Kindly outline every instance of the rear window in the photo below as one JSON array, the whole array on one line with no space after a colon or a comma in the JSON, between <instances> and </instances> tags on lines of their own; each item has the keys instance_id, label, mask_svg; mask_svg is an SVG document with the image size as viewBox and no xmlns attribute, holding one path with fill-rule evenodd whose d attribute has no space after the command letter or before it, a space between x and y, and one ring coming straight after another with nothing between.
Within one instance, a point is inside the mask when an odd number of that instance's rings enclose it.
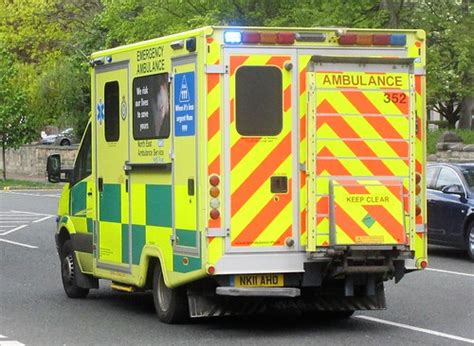
<instances>
[{"instance_id":1,"label":"rear window","mask_svg":"<svg viewBox=\"0 0 474 346\"><path fill-rule=\"evenodd\" d=\"M280 69L274 66L241 66L236 73L236 110L236 127L239 134L243 136L274 136L279 134L282 129L282 120L283 116L282 107L282 74Z\"/></svg>"}]
</instances>

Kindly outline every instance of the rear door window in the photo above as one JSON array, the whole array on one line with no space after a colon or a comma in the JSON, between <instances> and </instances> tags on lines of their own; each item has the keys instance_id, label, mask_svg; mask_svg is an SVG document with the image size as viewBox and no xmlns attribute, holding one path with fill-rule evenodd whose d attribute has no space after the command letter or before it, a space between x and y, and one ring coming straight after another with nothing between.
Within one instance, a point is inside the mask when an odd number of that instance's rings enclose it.
<instances>
[{"instance_id":1,"label":"rear door window","mask_svg":"<svg viewBox=\"0 0 474 346\"><path fill-rule=\"evenodd\" d=\"M275 66L241 66L236 73L236 110L236 127L239 134L243 136L276 136L281 132L283 123L282 86L282 74L280 69Z\"/></svg>"},{"instance_id":2,"label":"rear door window","mask_svg":"<svg viewBox=\"0 0 474 346\"><path fill-rule=\"evenodd\" d=\"M104 89L105 101L105 138L107 142L118 142L120 134L119 117L119 85L118 81L106 82Z\"/></svg>"}]
</instances>

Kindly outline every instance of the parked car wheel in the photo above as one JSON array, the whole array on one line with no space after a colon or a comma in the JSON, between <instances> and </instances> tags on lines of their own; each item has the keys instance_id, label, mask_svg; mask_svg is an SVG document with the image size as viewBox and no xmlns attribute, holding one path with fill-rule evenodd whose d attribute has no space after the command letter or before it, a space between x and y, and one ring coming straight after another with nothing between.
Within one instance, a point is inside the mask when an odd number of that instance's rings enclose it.
<instances>
[{"instance_id":1,"label":"parked car wheel","mask_svg":"<svg viewBox=\"0 0 474 346\"><path fill-rule=\"evenodd\" d=\"M156 264L154 269L153 282L153 296L155 308L158 316L161 321L166 323L173 324L182 323L188 320L189 316L189 311L187 298L185 289L182 287L173 289L166 286L160 265Z\"/></svg>"},{"instance_id":2,"label":"parked car wheel","mask_svg":"<svg viewBox=\"0 0 474 346\"><path fill-rule=\"evenodd\" d=\"M466 238L467 252L470 259L474 261L474 222L471 222L468 227L466 234Z\"/></svg>"},{"instance_id":3,"label":"parked car wheel","mask_svg":"<svg viewBox=\"0 0 474 346\"><path fill-rule=\"evenodd\" d=\"M62 141L61 139L60 146L67 146L71 145L70 141L67 139L63 139Z\"/></svg>"}]
</instances>

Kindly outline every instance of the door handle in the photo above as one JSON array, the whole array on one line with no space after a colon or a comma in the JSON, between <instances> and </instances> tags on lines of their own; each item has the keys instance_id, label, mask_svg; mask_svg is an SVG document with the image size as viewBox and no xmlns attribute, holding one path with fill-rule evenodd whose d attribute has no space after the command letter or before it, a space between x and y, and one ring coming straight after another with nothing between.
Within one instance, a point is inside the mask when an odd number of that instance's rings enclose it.
<instances>
[{"instance_id":1,"label":"door handle","mask_svg":"<svg viewBox=\"0 0 474 346\"><path fill-rule=\"evenodd\" d=\"M194 196L195 192L194 182L194 178L189 178L188 181L188 195L190 196Z\"/></svg>"},{"instance_id":2,"label":"door handle","mask_svg":"<svg viewBox=\"0 0 474 346\"><path fill-rule=\"evenodd\" d=\"M98 188L99 192L103 192L103 179L104 178L100 177L98 179Z\"/></svg>"}]
</instances>

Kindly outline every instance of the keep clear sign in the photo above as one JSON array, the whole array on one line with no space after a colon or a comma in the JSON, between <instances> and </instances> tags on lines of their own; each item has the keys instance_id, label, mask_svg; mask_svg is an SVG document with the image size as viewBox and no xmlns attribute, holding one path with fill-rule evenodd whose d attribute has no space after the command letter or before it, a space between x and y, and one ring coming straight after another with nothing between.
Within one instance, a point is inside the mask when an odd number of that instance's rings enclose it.
<instances>
[{"instance_id":1,"label":"keep clear sign","mask_svg":"<svg viewBox=\"0 0 474 346\"><path fill-rule=\"evenodd\" d=\"M195 76L195 72L188 72L184 73L175 74L174 93L175 121L175 136L193 136L195 133L195 89L194 91Z\"/></svg>"}]
</instances>

